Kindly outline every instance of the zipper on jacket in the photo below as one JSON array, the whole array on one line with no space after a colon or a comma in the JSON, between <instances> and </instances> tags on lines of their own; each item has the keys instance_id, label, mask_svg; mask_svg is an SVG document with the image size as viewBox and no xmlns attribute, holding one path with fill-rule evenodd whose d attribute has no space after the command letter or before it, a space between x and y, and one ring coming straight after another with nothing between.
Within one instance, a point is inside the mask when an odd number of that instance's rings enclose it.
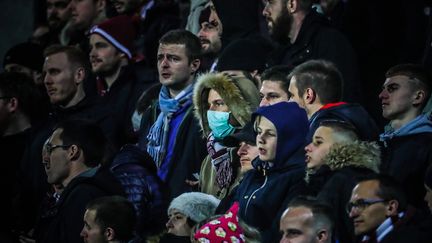
<instances>
[{"instance_id":1,"label":"zipper on jacket","mask_svg":"<svg viewBox=\"0 0 432 243\"><path fill-rule=\"evenodd\" d=\"M244 212L245 212L245 216L251 199L253 198L254 194L260 190L266 185L268 177L266 176L265 175L265 180L261 187L260 187L254 191L253 192L248 199Z\"/></svg>"}]
</instances>

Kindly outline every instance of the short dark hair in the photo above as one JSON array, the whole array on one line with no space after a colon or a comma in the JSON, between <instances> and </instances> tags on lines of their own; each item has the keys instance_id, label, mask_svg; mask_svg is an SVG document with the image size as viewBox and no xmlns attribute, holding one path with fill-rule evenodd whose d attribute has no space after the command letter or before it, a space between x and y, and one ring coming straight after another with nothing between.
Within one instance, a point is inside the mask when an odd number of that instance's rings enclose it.
<instances>
[{"instance_id":1,"label":"short dark hair","mask_svg":"<svg viewBox=\"0 0 432 243\"><path fill-rule=\"evenodd\" d=\"M89 72L90 68L89 59L88 57L83 51L76 47L72 46L66 46L54 44L46 48L44 52L44 56L45 58L52 55L60 53L65 53L66 56L68 60L73 66L76 69L81 67L85 69L86 74L86 78Z\"/></svg>"},{"instance_id":2,"label":"short dark hair","mask_svg":"<svg viewBox=\"0 0 432 243\"><path fill-rule=\"evenodd\" d=\"M376 192L377 196L387 201L391 200L395 200L399 203L398 208L398 212L406 210L408 204L406 195L400 183L395 179L389 175L381 174L370 174L361 178L357 184L367 181L378 181L379 186Z\"/></svg>"},{"instance_id":3,"label":"short dark hair","mask_svg":"<svg viewBox=\"0 0 432 243\"><path fill-rule=\"evenodd\" d=\"M288 94L289 94L289 86L290 80L288 76L292 70L292 68L288 66L282 65L277 65L264 70L261 76L261 80L264 81L275 81L280 82L280 85L283 90Z\"/></svg>"},{"instance_id":4,"label":"short dark hair","mask_svg":"<svg viewBox=\"0 0 432 243\"><path fill-rule=\"evenodd\" d=\"M26 115L30 117L34 113L35 103L38 99L39 94L36 86L31 78L26 75L22 73L10 72L5 72L0 74L0 91L3 97L16 98L18 101L18 109Z\"/></svg>"},{"instance_id":5,"label":"short dark hair","mask_svg":"<svg viewBox=\"0 0 432 243\"><path fill-rule=\"evenodd\" d=\"M288 204L288 208L293 207L305 207L311 210L313 217L313 223L315 228L328 228L329 234L333 233L335 221L333 208L329 205L317 200L316 198L308 196L297 196Z\"/></svg>"},{"instance_id":6,"label":"short dark hair","mask_svg":"<svg viewBox=\"0 0 432 243\"><path fill-rule=\"evenodd\" d=\"M65 145L76 145L83 150L84 160L85 165L90 167L94 167L104 162L104 160L107 154L108 147L108 143L105 135L100 127L95 123L91 121L82 119L67 119L57 124L54 130L62 129L62 134L61 132L60 137Z\"/></svg>"},{"instance_id":7,"label":"short dark hair","mask_svg":"<svg viewBox=\"0 0 432 243\"><path fill-rule=\"evenodd\" d=\"M125 198L120 196L110 196L106 197L101 197L93 200L86 205L86 210L95 210L95 222L97 222L103 231L108 227L112 228L115 232L116 239L126 242L133 238L136 224L136 218L135 209L132 203Z\"/></svg>"},{"instance_id":8,"label":"short dark hair","mask_svg":"<svg viewBox=\"0 0 432 243\"><path fill-rule=\"evenodd\" d=\"M295 77L296 81L296 85L300 96L304 96L303 95L307 88L311 88L316 92L320 99L323 104L331 103L340 101L342 97L343 91L343 79L341 74L337 67L333 63L329 61L323 60L310 60L295 67L291 73L288 78L291 80L292 77Z\"/></svg>"},{"instance_id":9,"label":"short dark hair","mask_svg":"<svg viewBox=\"0 0 432 243\"><path fill-rule=\"evenodd\" d=\"M337 133L343 137L345 139L350 141L354 141L359 140L358 132L355 126L351 123L346 121L335 119L325 119L327 120L322 120L319 125L320 127L322 126L330 128L333 130L333 133Z\"/></svg>"},{"instance_id":10,"label":"short dark hair","mask_svg":"<svg viewBox=\"0 0 432 243\"><path fill-rule=\"evenodd\" d=\"M180 44L180 45L184 44L186 48L186 54L189 60L189 63L196 59L200 59L202 54L202 49L200 41L198 37L192 33L186 30L180 29L175 29L177 30L173 30L169 31L163 35L159 41L159 44Z\"/></svg>"},{"instance_id":11,"label":"short dark hair","mask_svg":"<svg viewBox=\"0 0 432 243\"><path fill-rule=\"evenodd\" d=\"M420 65L416 64L407 63L405 64L401 64L391 67L386 73L386 78L389 78L400 75L408 77L409 79L413 81L413 88L424 91L426 95L425 101L423 107L427 102L431 94L432 84L432 80L431 73L427 69Z\"/></svg>"}]
</instances>

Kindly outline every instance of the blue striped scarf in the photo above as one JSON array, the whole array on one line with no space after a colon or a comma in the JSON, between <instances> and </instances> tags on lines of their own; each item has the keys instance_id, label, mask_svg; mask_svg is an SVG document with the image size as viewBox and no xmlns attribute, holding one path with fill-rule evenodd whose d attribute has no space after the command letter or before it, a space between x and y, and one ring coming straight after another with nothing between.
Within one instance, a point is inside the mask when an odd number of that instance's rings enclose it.
<instances>
[{"instance_id":1,"label":"blue striped scarf","mask_svg":"<svg viewBox=\"0 0 432 243\"><path fill-rule=\"evenodd\" d=\"M160 166L166 154L166 148L169 129L169 125L172 117L177 111L181 109L183 105L188 104L192 96L193 92L193 83L187 87L174 98L171 98L167 87L163 86L160 92L159 97L159 105L161 112L158 117L155 123L151 127L147 136L148 142L147 147L147 151L155 161L157 166Z\"/></svg>"}]
</instances>

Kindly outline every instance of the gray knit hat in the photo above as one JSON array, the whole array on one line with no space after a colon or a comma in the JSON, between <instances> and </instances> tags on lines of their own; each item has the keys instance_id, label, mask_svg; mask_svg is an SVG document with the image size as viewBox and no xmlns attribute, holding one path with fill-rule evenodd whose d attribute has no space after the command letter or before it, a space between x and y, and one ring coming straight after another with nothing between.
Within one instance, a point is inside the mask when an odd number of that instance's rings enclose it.
<instances>
[{"instance_id":1,"label":"gray knit hat","mask_svg":"<svg viewBox=\"0 0 432 243\"><path fill-rule=\"evenodd\" d=\"M170 214L170 211L174 209L178 210L181 213L188 217L195 222L199 222L210 217L214 215L216 208L219 204L220 200L215 197L211 195L199 192L187 192L189 193L184 193L177 197L172 200L168 209L168 214Z\"/></svg>"}]
</instances>

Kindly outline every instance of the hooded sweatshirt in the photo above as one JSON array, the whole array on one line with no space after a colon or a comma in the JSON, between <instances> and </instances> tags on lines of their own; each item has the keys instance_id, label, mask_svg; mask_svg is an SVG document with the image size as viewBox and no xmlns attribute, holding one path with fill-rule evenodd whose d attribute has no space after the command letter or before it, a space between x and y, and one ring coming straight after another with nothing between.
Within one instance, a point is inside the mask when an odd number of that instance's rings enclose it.
<instances>
[{"instance_id":1,"label":"hooded sweatshirt","mask_svg":"<svg viewBox=\"0 0 432 243\"><path fill-rule=\"evenodd\" d=\"M423 179L428 166L432 164L432 124L431 115L423 114L398 129L394 130L389 124L386 128L386 131L379 136L382 143L382 163L380 167L380 172L390 175L400 182L407 194L408 202L415 207L427 209L427 206L423 199L426 192L423 183Z\"/></svg>"},{"instance_id":2,"label":"hooded sweatshirt","mask_svg":"<svg viewBox=\"0 0 432 243\"><path fill-rule=\"evenodd\" d=\"M278 227L281 214L285 209L286 203L299 194L300 185L303 183L303 178L305 173L304 150L305 138L308 131L308 121L306 112L293 102L283 102L273 105L259 108L253 115L254 121L259 116L263 116L271 121L276 128L277 132L276 156L274 160L270 161L262 161L258 158L253 161L254 169L246 173L237 190L236 197L240 204L239 216L248 224L259 229L262 233L263 242L273 242L280 239Z\"/></svg>"}]
</instances>

